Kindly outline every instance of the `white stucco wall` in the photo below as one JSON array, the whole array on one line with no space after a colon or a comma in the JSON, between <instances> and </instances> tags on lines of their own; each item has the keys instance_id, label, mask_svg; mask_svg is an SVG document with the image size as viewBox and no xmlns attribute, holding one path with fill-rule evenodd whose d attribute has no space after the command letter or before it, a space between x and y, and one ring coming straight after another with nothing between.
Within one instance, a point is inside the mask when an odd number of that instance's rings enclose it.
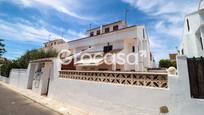
<instances>
[{"instance_id":1,"label":"white stucco wall","mask_svg":"<svg viewBox=\"0 0 204 115\"><path fill-rule=\"evenodd\" d=\"M184 22L183 38L182 43L180 47L180 51L182 55L182 49L184 52L183 56L184 55L188 57L197 57L204 56L204 49L202 49L202 43L204 48L204 26L203 28L204 20L204 12L202 8L204 7L203 1L200 5L201 9L198 9L198 11L191 13L187 15L186 16ZM202 41L200 39L201 37Z\"/></svg>"},{"instance_id":2,"label":"white stucco wall","mask_svg":"<svg viewBox=\"0 0 204 115\"><path fill-rule=\"evenodd\" d=\"M65 103L75 106L92 114L101 115L159 115L159 108L162 106L167 106L169 109L169 115L203 115L204 111L204 100L198 100L190 98L190 92L188 76L188 71L187 66L186 57L179 57L178 60L178 76L169 76L168 80L169 88L167 89L161 89L142 87L123 85L110 84L86 81L65 79L59 79L57 72L53 73L54 77L51 81L50 86L48 97L52 98ZM54 67L59 69L59 65Z\"/></svg>"},{"instance_id":3,"label":"white stucco wall","mask_svg":"<svg viewBox=\"0 0 204 115\"><path fill-rule=\"evenodd\" d=\"M10 73L9 80L10 78L10 84L15 86L18 87L25 89L27 89L28 81L27 70L25 69L12 69Z\"/></svg>"}]
</instances>

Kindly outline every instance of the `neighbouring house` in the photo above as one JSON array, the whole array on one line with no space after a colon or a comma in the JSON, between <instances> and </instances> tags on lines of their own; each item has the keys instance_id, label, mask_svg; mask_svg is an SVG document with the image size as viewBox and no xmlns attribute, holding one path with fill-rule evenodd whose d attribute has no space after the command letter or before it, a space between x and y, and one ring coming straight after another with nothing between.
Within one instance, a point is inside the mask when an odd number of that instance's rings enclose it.
<instances>
[{"instance_id":1,"label":"neighbouring house","mask_svg":"<svg viewBox=\"0 0 204 115\"><path fill-rule=\"evenodd\" d=\"M176 58L177 54L176 53L173 53L169 54L169 57L170 61L176 61Z\"/></svg>"},{"instance_id":2,"label":"neighbouring house","mask_svg":"<svg viewBox=\"0 0 204 115\"><path fill-rule=\"evenodd\" d=\"M197 57L204 56L204 45L203 47L204 39L204 6L204 0L200 0L200 3L197 11L194 12L187 15L186 14L184 26L183 40L180 49L180 54L189 57Z\"/></svg>"},{"instance_id":3,"label":"neighbouring house","mask_svg":"<svg viewBox=\"0 0 204 115\"><path fill-rule=\"evenodd\" d=\"M152 67L153 60L148 36L146 29L144 25L139 25L127 26L127 24L123 21L119 21L104 25L102 25L99 27L94 28L87 31L88 37L78 39L71 41L68 42L68 46L69 48L73 53L73 55L77 55L77 59L75 61L73 66L72 62L71 65L67 65L68 68L73 68L74 65L76 69L76 70L87 71L147 71L147 69ZM127 58L132 62L137 62L139 63L130 64L126 62L122 64L115 63L109 64L104 63L104 57L107 53L116 55L117 57L120 53L125 55L121 58L127 60ZM97 55L98 55L95 59L91 59L87 57L82 57L84 53L89 54L92 56ZM129 56L127 55L131 53L136 54L136 58ZM116 62L120 59L116 59L114 61Z\"/></svg>"},{"instance_id":4,"label":"neighbouring house","mask_svg":"<svg viewBox=\"0 0 204 115\"><path fill-rule=\"evenodd\" d=\"M62 39L53 39L55 40L51 40L49 41L44 43L44 45L42 49L46 50L50 49L54 49L58 51L59 52L64 49L68 49L68 43Z\"/></svg>"}]
</instances>

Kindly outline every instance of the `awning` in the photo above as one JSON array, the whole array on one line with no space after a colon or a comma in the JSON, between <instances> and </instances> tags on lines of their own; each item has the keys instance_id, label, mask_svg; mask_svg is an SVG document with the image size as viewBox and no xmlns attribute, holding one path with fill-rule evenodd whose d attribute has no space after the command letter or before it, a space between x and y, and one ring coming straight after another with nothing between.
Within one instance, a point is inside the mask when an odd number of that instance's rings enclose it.
<instances>
[{"instance_id":1,"label":"awning","mask_svg":"<svg viewBox=\"0 0 204 115\"><path fill-rule=\"evenodd\" d=\"M102 64L103 64L103 58L98 58L94 59L83 59L79 61L76 62L75 65L80 66L98 66Z\"/></svg>"}]
</instances>

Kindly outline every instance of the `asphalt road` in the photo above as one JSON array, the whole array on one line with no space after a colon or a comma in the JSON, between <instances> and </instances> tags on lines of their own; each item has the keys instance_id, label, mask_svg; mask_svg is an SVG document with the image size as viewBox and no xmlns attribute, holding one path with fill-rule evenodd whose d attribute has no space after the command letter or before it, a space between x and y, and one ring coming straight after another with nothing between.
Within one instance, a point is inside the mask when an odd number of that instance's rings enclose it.
<instances>
[{"instance_id":1,"label":"asphalt road","mask_svg":"<svg viewBox=\"0 0 204 115\"><path fill-rule=\"evenodd\" d=\"M13 91L0 84L0 115L62 115L58 113L37 103L25 97L24 96Z\"/></svg>"}]
</instances>

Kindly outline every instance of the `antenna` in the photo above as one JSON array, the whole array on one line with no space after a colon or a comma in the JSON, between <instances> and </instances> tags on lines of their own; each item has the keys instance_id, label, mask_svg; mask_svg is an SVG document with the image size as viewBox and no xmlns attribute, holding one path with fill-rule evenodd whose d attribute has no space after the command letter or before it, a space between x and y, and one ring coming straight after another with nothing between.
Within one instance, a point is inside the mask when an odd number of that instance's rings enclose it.
<instances>
[{"instance_id":1,"label":"antenna","mask_svg":"<svg viewBox=\"0 0 204 115\"><path fill-rule=\"evenodd\" d=\"M61 34L62 40L64 36L64 32L62 32Z\"/></svg>"},{"instance_id":2,"label":"antenna","mask_svg":"<svg viewBox=\"0 0 204 115\"><path fill-rule=\"evenodd\" d=\"M50 33L48 36L48 43L50 41L51 35Z\"/></svg>"},{"instance_id":3,"label":"antenna","mask_svg":"<svg viewBox=\"0 0 204 115\"><path fill-rule=\"evenodd\" d=\"M126 7L125 12L125 24L127 27L127 15L129 11Z\"/></svg>"},{"instance_id":4,"label":"antenna","mask_svg":"<svg viewBox=\"0 0 204 115\"><path fill-rule=\"evenodd\" d=\"M92 24L89 25L89 30L91 30L92 26Z\"/></svg>"}]
</instances>

